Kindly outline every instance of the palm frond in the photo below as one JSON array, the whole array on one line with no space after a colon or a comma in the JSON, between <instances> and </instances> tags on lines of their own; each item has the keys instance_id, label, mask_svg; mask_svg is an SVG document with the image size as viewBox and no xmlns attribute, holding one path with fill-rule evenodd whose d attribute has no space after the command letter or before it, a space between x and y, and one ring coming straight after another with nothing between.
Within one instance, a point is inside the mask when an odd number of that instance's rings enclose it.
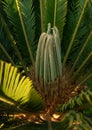
<instances>
[{"instance_id":1,"label":"palm frond","mask_svg":"<svg viewBox=\"0 0 92 130\"><path fill-rule=\"evenodd\" d=\"M89 42L89 41L92 36L92 32L91 31L87 38L79 53L74 63L71 71L73 71L80 57L84 50L86 46Z\"/></svg>"},{"instance_id":2,"label":"palm frond","mask_svg":"<svg viewBox=\"0 0 92 130\"><path fill-rule=\"evenodd\" d=\"M23 32L27 47L29 53L30 59L32 62L33 65L34 63L34 59L32 54L31 45L30 47L30 42L33 42L34 39L33 38L34 35L32 36L31 37L30 39L30 34L32 35L33 32L31 31L31 34L30 32L30 30L32 30L32 27L31 28L29 23L33 21L34 23L34 18L33 14L32 16L30 14L32 13L33 10L31 10L31 13L30 12L30 4L32 7L32 1L27 1L26 4L24 0L22 3L17 0L16 1L16 5L18 12L19 17L21 24ZM30 16L31 16L31 20L29 19L29 20L28 22L28 18L30 18ZM29 4L29 9L28 7ZM25 8L24 6L25 4ZM24 22L25 21L27 22Z\"/></svg>"},{"instance_id":3,"label":"palm frond","mask_svg":"<svg viewBox=\"0 0 92 130\"><path fill-rule=\"evenodd\" d=\"M88 60L92 58L92 52L90 52L86 58L80 66L76 71L73 76L74 77L77 75L84 66L88 61Z\"/></svg>"},{"instance_id":4,"label":"palm frond","mask_svg":"<svg viewBox=\"0 0 92 130\"><path fill-rule=\"evenodd\" d=\"M34 24L34 14L33 10L32 1L28 0L26 3L26 5L24 1L20 1L20 2L16 0L17 1L10 1L6 0L4 4L4 8L8 18L9 18L10 24L11 22L12 27L11 31L16 41L16 44L18 48L21 53L21 54L24 58L25 63L28 64L29 60L31 64L32 61L33 63L33 59L32 48L31 49L32 45L34 48L33 44L34 36L34 29L35 31ZM28 8L25 7L27 6ZM24 53L25 51L25 55ZM27 58L27 62L26 60ZM30 60L31 58L31 62Z\"/></svg>"},{"instance_id":5,"label":"palm frond","mask_svg":"<svg viewBox=\"0 0 92 130\"><path fill-rule=\"evenodd\" d=\"M90 71L87 75L86 73L85 76L83 76L78 85L79 86L84 84L85 83L89 86L91 86L86 83L90 81L91 81L90 84L92 84L92 70L91 68L91 73Z\"/></svg>"},{"instance_id":6,"label":"palm frond","mask_svg":"<svg viewBox=\"0 0 92 130\"><path fill-rule=\"evenodd\" d=\"M42 32L47 30L47 27L48 23L51 23L52 27L55 26L59 29L60 35L62 40L62 36L63 28L65 24L67 9L67 0L61 0L63 1L59 0L49 0L51 1L46 0L42 1L44 0L40 0L40 6L41 18ZM45 7L45 11L44 9Z\"/></svg>"},{"instance_id":7,"label":"palm frond","mask_svg":"<svg viewBox=\"0 0 92 130\"><path fill-rule=\"evenodd\" d=\"M79 17L82 11L83 7L85 1L79 0L72 1L72 0L68 2L68 10L66 22L63 35L63 39L62 43L65 43L63 44L62 45L62 55L64 60L64 57L66 53L66 52L68 49L69 44L74 32L74 28L75 29L79 19ZM70 61L72 65L75 61L76 57L80 50L80 49L83 45L87 38L89 34L92 29L92 27L91 23L87 22L90 21L92 21L92 14L90 2L88 1L87 5L84 12L83 17L82 19L78 30L73 43L72 45L69 53L70 53L67 59L67 64L69 60Z\"/></svg>"},{"instance_id":8,"label":"palm frond","mask_svg":"<svg viewBox=\"0 0 92 130\"><path fill-rule=\"evenodd\" d=\"M63 58L62 59L63 63L63 67L65 67L65 63L67 68L67 64L68 64L71 70L72 75L76 75L72 77L78 77L79 82L83 81L84 77L86 80L88 76L89 77L91 78L91 77L87 75L91 75L92 70L91 63L92 53L91 55L92 47L91 49L92 43L92 24L86 21L92 21L92 18L91 5L89 1L85 1L79 0L81 1L75 0L75 3L74 1L70 1L68 2L68 6L67 21L64 30L63 37L63 41L61 41L65 44L62 44L62 54ZM79 74L80 72L81 74L81 75ZM87 69L88 68L90 69Z\"/></svg>"},{"instance_id":9,"label":"palm frond","mask_svg":"<svg viewBox=\"0 0 92 130\"><path fill-rule=\"evenodd\" d=\"M29 111L36 109L37 110L41 109L43 105L41 104L43 104L41 98L34 88L33 88L32 84L32 80L31 82L28 77L27 79L24 75L22 78L19 72L18 74L18 71L16 67L14 67L10 64L6 63L2 61L0 61L0 101L4 102L11 105L16 106L16 108L18 107L22 107L25 111L25 109ZM2 106L1 103L0 106Z\"/></svg>"},{"instance_id":10,"label":"palm frond","mask_svg":"<svg viewBox=\"0 0 92 130\"><path fill-rule=\"evenodd\" d=\"M0 13L0 59L2 59L8 62L9 60L13 65L14 63L13 64L14 57L13 59L14 56L12 47L9 43L9 40L4 30L4 28L1 15ZM10 55L11 52L12 55ZM2 10L2 12L3 12L3 11Z\"/></svg>"},{"instance_id":11,"label":"palm frond","mask_svg":"<svg viewBox=\"0 0 92 130\"><path fill-rule=\"evenodd\" d=\"M66 61L69 55L71 48L73 44L78 30L82 20L85 10L86 6L87 6L88 0L85 0L82 10L77 23L75 28L71 39L67 50L64 58L63 65L64 67L66 62Z\"/></svg>"},{"instance_id":12,"label":"palm frond","mask_svg":"<svg viewBox=\"0 0 92 130\"><path fill-rule=\"evenodd\" d=\"M58 30L59 28L60 36L61 40L62 39L62 35L64 26L66 21L67 7L67 0L61 0L63 1L59 0L57 0L59 1L55 0L54 11L54 19L53 26L57 26Z\"/></svg>"},{"instance_id":13,"label":"palm frond","mask_svg":"<svg viewBox=\"0 0 92 130\"><path fill-rule=\"evenodd\" d=\"M92 40L91 36L92 37L91 35L92 27L91 20L92 22L92 13L91 9L92 11L91 6L89 0L87 6L88 7L86 7L83 18L81 22L81 24L76 35L73 45L70 52L68 60L69 60L73 63L75 64L76 60L77 56L80 52L80 51L84 45L89 35L89 38L87 42L86 49L85 47L85 52L82 54L80 54L80 58L78 59L81 59L76 62L84 61L83 60L83 56L85 60L86 56L87 54L88 56L88 54L91 50L90 45L91 47L92 43L91 45ZM88 22L89 20L90 22L90 23ZM76 68L76 65L75 65L76 69L78 66Z\"/></svg>"},{"instance_id":14,"label":"palm frond","mask_svg":"<svg viewBox=\"0 0 92 130\"><path fill-rule=\"evenodd\" d=\"M12 59L6 50L2 45L0 41L0 47L6 56L13 65L14 65L14 63Z\"/></svg>"},{"instance_id":15,"label":"palm frond","mask_svg":"<svg viewBox=\"0 0 92 130\"><path fill-rule=\"evenodd\" d=\"M58 112L62 111L66 111L70 109L81 110L82 112L82 109L87 108L90 106L92 106L92 90L89 89L85 91L82 91L79 95L74 97L75 98L72 98L66 103L62 105L59 105L57 109L57 111L60 111Z\"/></svg>"},{"instance_id":16,"label":"palm frond","mask_svg":"<svg viewBox=\"0 0 92 130\"><path fill-rule=\"evenodd\" d=\"M71 0L68 0L68 7L66 19L66 23L64 28L63 39L62 43L65 43L63 44L62 45L62 54L63 58L64 58L66 51L68 47L70 41L75 28L76 24L78 20L79 15L81 11L81 7L80 9L81 5L81 2L79 2L83 0L73 0L75 1Z\"/></svg>"},{"instance_id":17,"label":"palm frond","mask_svg":"<svg viewBox=\"0 0 92 130\"><path fill-rule=\"evenodd\" d=\"M90 32L87 38L82 46L79 51L79 54L76 55L76 58L73 66L71 70L73 72L74 70L73 77L77 77L78 75L78 80L80 77L80 82L86 78L87 77L89 76L87 75L91 75L92 71L92 67L91 66L92 62L91 58L92 60L92 48L91 50L92 42L92 36L91 32ZM82 76L79 76L79 74L80 72Z\"/></svg>"},{"instance_id":18,"label":"palm frond","mask_svg":"<svg viewBox=\"0 0 92 130\"><path fill-rule=\"evenodd\" d=\"M12 61L10 62L14 64L13 62L17 59L16 63L17 62L18 63L20 59L20 61L24 69L26 74L27 74L27 71L25 63L23 61L21 54L18 49L16 45L16 42L13 36L10 31L9 26L8 28L7 24L3 18L2 15L0 15L1 21L0 20L2 27L1 25L0 31L1 37L0 42L1 40L0 48L2 49L2 53L6 54L4 55L10 60L8 61ZM8 60L6 59L5 59L6 62ZM9 52L8 49L7 48L9 48ZM3 43L4 41L4 45ZM17 58L18 56L18 60ZM4 58L2 59L4 60ZM6 45L8 46L5 46Z\"/></svg>"},{"instance_id":19,"label":"palm frond","mask_svg":"<svg viewBox=\"0 0 92 130\"><path fill-rule=\"evenodd\" d=\"M63 118L60 124L58 125L57 130L63 129L68 130L78 129L79 130L91 130L92 128L92 123L91 119L90 119L82 114L83 113L79 113L75 111L70 111L67 113L66 114Z\"/></svg>"}]
</instances>

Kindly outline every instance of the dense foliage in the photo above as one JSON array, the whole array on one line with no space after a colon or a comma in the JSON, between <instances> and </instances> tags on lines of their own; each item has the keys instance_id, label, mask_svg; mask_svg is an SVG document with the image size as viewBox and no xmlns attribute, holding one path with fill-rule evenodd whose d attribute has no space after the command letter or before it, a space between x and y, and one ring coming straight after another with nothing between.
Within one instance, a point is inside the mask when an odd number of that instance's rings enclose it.
<instances>
[{"instance_id":1,"label":"dense foliage","mask_svg":"<svg viewBox=\"0 0 92 130\"><path fill-rule=\"evenodd\" d=\"M22 130L26 129L39 130L43 129L56 130L91 130L92 128L92 108L92 0L0 0L0 130Z\"/></svg>"}]
</instances>

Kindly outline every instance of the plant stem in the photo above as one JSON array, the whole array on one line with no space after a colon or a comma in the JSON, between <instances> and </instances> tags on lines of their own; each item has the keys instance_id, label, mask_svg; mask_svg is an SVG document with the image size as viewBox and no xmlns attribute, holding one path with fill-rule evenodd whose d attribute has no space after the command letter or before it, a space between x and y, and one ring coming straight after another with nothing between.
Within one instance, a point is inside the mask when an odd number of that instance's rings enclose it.
<instances>
[{"instance_id":1,"label":"plant stem","mask_svg":"<svg viewBox=\"0 0 92 130\"><path fill-rule=\"evenodd\" d=\"M52 127L52 125L50 117L50 113L48 112L47 116L48 126L48 130L53 130Z\"/></svg>"},{"instance_id":2,"label":"plant stem","mask_svg":"<svg viewBox=\"0 0 92 130\"><path fill-rule=\"evenodd\" d=\"M55 0L54 9L54 21L53 26L57 25L56 24L56 8L57 8L56 4L56 0Z\"/></svg>"},{"instance_id":3,"label":"plant stem","mask_svg":"<svg viewBox=\"0 0 92 130\"><path fill-rule=\"evenodd\" d=\"M41 31L42 33L44 29L42 28L44 28L43 25L43 4L42 0L40 0L40 9L41 21Z\"/></svg>"}]
</instances>

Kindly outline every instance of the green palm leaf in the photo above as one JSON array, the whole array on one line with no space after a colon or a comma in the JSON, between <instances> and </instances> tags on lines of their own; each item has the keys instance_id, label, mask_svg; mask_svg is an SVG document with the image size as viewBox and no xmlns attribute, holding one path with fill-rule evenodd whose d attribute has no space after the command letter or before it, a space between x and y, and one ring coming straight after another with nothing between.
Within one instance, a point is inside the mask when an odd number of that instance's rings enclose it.
<instances>
[{"instance_id":1,"label":"green palm leaf","mask_svg":"<svg viewBox=\"0 0 92 130\"><path fill-rule=\"evenodd\" d=\"M84 4L83 5L82 10L79 16L78 20L76 24L76 26L72 35L69 45L64 58L63 65L64 67L66 62L66 61L68 57L71 50L71 48L73 44L77 33L81 23L85 10L86 6L87 6L88 0L85 0Z\"/></svg>"},{"instance_id":2,"label":"green palm leaf","mask_svg":"<svg viewBox=\"0 0 92 130\"><path fill-rule=\"evenodd\" d=\"M0 59L13 63L11 64L7 63L3 61L0 61L0 129L14 129L18 130L29 129L48 129L52 128L56 130L64 129L69 130L75 129L86 130L92 130L92 121L87 117L83 116L83 114L78 112L80 111L84 112L84 109L87 108L92 107L92 90L88 88L83 91L79 90L82 86L85 87L84 84L86 84L92 80L92 34L92 0L41 0L37 1L29 0L1 0L0 3L0 49ZM61 42L61 58L63 65L62 77L59 77L53 85L54 88L55 85L55 92L53 92L53 96L51 96L50 92L53 88L51 87L50 83L48 83L49 86L47 90L48 94L44 93L43 85L43 81L39 82L35 82L35 75L34 68L32 69L32 74L31 74L34 84L38 91L42 94L44 101L46 101L45 106L45 111L43 111L44 107L44 103L38 92L34 89L32 81L28 77L21 75L16 67L12 65L22 65L22 70L26 72L27 75L31 70L28 70L32 67L29 67L31 63L34 65L34 59L37 45L34 43L37 43L40 32L46 31L48 23L51 23L51 27L56 26L59 30ZM16 126L16 121L14 117L10 118L10 114L16 114L23 113L27 116L26 121L17 119L19 122ZM53 114L57 105L57 110L55 111L64 116L61 121L59 117L59 123L52 123ZM76 96L72 98L63 104L63 93L65 92L65 98L67 98L67 93L70 88L73 89L69 96L69 97L73 96L72 91ZM36 118L38 122L42 120L42 124L35 125L35 120L31 120L34 124L29 123L29 115L31 115L31 111ZM46 72L46 75L50 76L50 72ZM12 46L16 50L13 52ZM8 124L12 122L12 127ZM50 117L44 118L45 115ZM51 68L53 68L53 64L51 64ZM53 70L51 74L53 78ZM58 106L58 103L62 103L62 104ZM69 111L73 109L76 111ZM69 72L69 78L67 77ZM48 127L47 125L47 119L48 121ZM15 124L13 126L13 120ZM52 27L51 31L54 29ZM22 127L23 121L24 123Z\"/></svg>"},{"instance_id":3,"label":"green palm leaf","mask_svg":"<svg viewBox=\"0 0 92 130\"><path fill-rule=\"evenodd\" d=\"M88 79L88 77L91 78L92 66L91 68L92 51L92 47L91 49L92 43L92 31L91 33L92 28L92 24L88 24L90 23L86 21L92 21L92 17L91 4L88 0L84 1L80 0L75 0L75 2L71 0L71 1L69 0L68 5L68 10L66 22L64 30L62 43L65 43L63 44L62 45L62 54L63 58L62 59L63 63L63 67L67 67L67 63L69 63L69 67L70 65L72 75L74 75L73 78L79 77L77 78L79 82L83 81L83 79ZM81 75L79 74L80 72L81 74ZM89 11L90 9L90 13Z\"/></svg>"},{"instance_id":4,"label":"green palm leaf","mask_svg":"<svg viewBox=\"0 0 92 130\"><path fill-rule=\"evenodd\" d=\"M48 23L51 23L52 26L56 26L59 30L61 38L62 40L62 36L63 28L65 24L67 9L67 0L49 0L51 1L47 0L40 0L40 5L41 19L41 24L42 32L47 30L47 27ZM44 9L45 7L45 11Z\"/></svg>"},{"instance_id":5,"label":"green palm leaf","mask_svg":"<svg viewBox=\"0 0 92 130\"><path fill-rule=\"evenodd\" d=\"M87 39L81 49L76 59L72 68L72 72L73 71L77 63L77 62L79 59L81 55L85 49L85 46L87 51L88 49L87 48L87 44L88 44L90 39L92 36L92 32L89 33L91 34L89 34ZM89 46L88 47L89 49ZM83 60L82 59L82 61L83 61Z\"/></svg>"},{"instance_id":6,"label":"green palm leaf","mask_svg":"<svg viewBox=\"0 0 92 130\"><path fill-rule=\"evenodd\" d=\"M43 104L41 98L37 93L33 87L32 82L31 80L30 82L30 79L24 76L21 76L16 67L12 66L11 65L11 64L6 63L2 61L0 61L0 101L8 104L11 105L18 107L18 106L29 111L36 110L40 110L42 108ZM0 105L1 107L1 103Z\"/></svg>"},{"instance_id":7,"label":"green palm leaf","mask_svg":"<svg viewBox=\"0 0 92 130\"><path fill-rule=\"evenodd\" d=\"M66 103L62 105L59 105L57 109L57 111L60 111L58 112L62 111L66 111L70 109L81 110L81 111L85 109L83 108L90 108L88 107L92 106L92 90L89 89L85 91L82 91L79 95L74 97L75 98L72 98Z\"/></svg>"},{"instance_id":8,"label":"green palm leaf","mask_svg":"<svg viewBox=\"0 0 92 130\"><path fill-rule=\"evenodd\" d=\"M64 45L63 43L62 46L63 50L62 51L64 54L65 56L66 50L67 49L71 38L75 28L76 24L78 20L79 15L81 11L81 8L80 7L82 6L80 1L83 1L81 0L68 0L68 7L66 19L66 23L64 28L63 41Z\"/></svg>"},{"instance_id":9,"label":"green palm leaf","mask_svg":"<svg viewBox=\"0 0 92 130\"><path fill-rule=\"evenodd\" d=\"M34 39L35 28L34 27L35 19L33 10L32 1L28 0L25 4L25 1L19 1L15 0L17 1L10 0L12 1L6 0L4 4L5 11L10 22L12 26L12 30L11 30L14 37L16 41L16 44L24 59L25 59L26 65L30 60L30 64L31 62L33 63L34 61L32 52L34 45L33 43ZM29 59L25 58L28 57L29 57ZM27 5L27 9L26 7ZM25 55L24 53L25 51ZM27 62L26 60L27 59Z\"/></svg>"},{"instance_id":10,"label":"green palm leaf","mask_svg":"<svg viewBox=\"0 0 92 130\"><path fill-rule=\"evenodd\" d=\"M2 43L0 42L0 48L1 48L1 51L0 52L1 52L1 55L2 55L3 52L3 56L5 54L5 55L7 58L5 58L6 59L8 58L9 61L14 65L14 63L10 55L8 53L6 50L3 46ZM4 59L4 57L1 56L1 59L3 58ZM2 52L1 51L2 51Z\"/></svg>"},{"instance_id":11,"label":"green palm leaf","mask_svg":"<svg viewBox=\"0 0 92 130\"><path fill-rule=\"evenodd\" d=\"M1 13L0 16L0 59L2 59L8 62L9 61L13 64L14 64L13 59L14 54L13 53L13 49L11 45L9 44L9 40L7 35L6 34L4 30L4 24L2 16L1 18ZM10 55L11 52L12 55ZM2 12L3 12L3 11L2 10Z\"/></svg>"},{"instance_id":12,"label":"green palm leaf","mask_svg":"<svg viewBox=\"0 0 92 130\"><path fill-rule=\"evenodd\" d=\"M14 64L14 61L19 62L20 61L24 69L26 74L27 74L27 70L24 62L22 58L21 54L18 49L16 45L16 42L11 32L10 33L10 28L9 28L7 23L5 21L2 15L0 15L0 20L1 18L0 25L1 23L0 31L1 37L0 42L1 40L0 46L1 52L0 50L1 55L0 58L2 59L3 54L4 56L3 60L7 61L11 61L12 64ZM17 59L18 56L19 59Z\"/></svg>"}]
</instances>

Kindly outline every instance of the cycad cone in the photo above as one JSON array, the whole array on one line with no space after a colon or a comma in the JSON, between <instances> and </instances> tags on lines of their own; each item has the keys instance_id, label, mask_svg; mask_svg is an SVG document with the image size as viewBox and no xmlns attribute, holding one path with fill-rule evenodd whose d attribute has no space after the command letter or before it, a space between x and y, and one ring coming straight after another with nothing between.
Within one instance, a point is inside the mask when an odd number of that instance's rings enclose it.
<instances>
[{"instance_id":1,"label":"cycad cone","mask_svg":"<svg viewBox=\"0 0 92 130\"><path fill-rule=\"evenodd\" d=\"M52 29L50 24L48 24L48 29L47 33L43 32L40 37L39 39L37 51L36 60L35 70L36 72L36 77L37 81L43 80L44 81L44 85L45 85L49 82L53 82L59 77L62 75L62 71L61 56L61 49L60 42L59 33L57 27L53 27Z\"/></svg>"}]
</instances>

